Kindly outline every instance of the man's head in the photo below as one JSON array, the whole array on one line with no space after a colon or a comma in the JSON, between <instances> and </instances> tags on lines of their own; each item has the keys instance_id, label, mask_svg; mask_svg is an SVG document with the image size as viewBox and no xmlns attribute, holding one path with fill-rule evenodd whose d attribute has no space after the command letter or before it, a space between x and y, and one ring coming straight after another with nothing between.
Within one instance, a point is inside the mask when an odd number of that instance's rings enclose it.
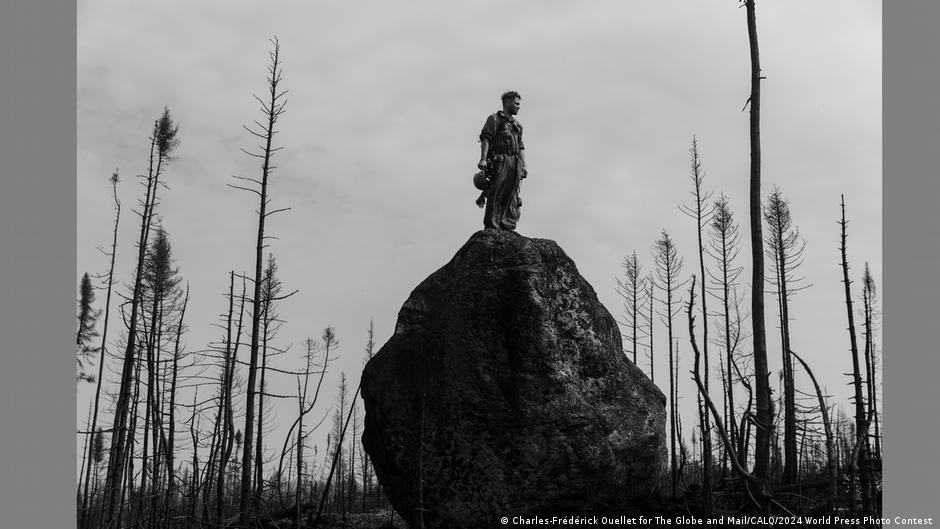
<instances>
[{"instance_id":1,"label":"man's head","mask_svg":"<svg viewBox=\"0 0 940 529\"><path fill-rule=\"evenodd\" d=\"M502 94L501 98L504 112L509 115L514 115L518 114L521 104L521 97L518 92L511 90Z\"/></svg>"}]
</instances>

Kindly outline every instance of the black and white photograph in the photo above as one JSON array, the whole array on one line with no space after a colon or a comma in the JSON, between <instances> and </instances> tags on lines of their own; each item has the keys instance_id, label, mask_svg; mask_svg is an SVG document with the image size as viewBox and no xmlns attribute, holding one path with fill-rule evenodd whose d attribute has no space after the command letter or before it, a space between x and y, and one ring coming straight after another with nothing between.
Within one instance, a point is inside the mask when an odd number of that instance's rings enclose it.
<instances>
[{"instance_id":1,"label":"black and white photograph","mask_svg":"<svg viewBox=\"0 0 940 529\"><path fill-rule=\"evenodd\" d=\"M479 2L202 1L150 3L80 0L76 13L75 522L80 529L338 528L381 529L700 525L869 527L926 523L916 512L885 518L883 507L884 404L882 170L882 3L876 0L675 2L665 5L630 0Z\"/></svg>"}]
</instances>

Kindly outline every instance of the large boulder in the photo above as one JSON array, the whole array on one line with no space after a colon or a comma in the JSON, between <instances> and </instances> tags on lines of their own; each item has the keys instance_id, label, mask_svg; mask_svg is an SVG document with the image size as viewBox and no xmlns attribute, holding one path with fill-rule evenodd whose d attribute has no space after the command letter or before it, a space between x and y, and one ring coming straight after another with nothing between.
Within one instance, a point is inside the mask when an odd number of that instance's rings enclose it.
<instances>
[{"instance_id":1,"label":"large boulder","mask_svg":"<svg viewBox=\"0 0 940 529\"><path fill-rule=\"evenodd\" d=\"M428 528L464 528L501 527L500 516L629 511L655 495L666 465L665 396L622 352L619 327L571 260L553 240L527 238L508 231L488 230L475 233L449 262L417 286L400 311L394 335L367 364L361 378L366 414L362 441L390 501L406 520L415 520L420 508Z\"/></svg>"}]
</instances>

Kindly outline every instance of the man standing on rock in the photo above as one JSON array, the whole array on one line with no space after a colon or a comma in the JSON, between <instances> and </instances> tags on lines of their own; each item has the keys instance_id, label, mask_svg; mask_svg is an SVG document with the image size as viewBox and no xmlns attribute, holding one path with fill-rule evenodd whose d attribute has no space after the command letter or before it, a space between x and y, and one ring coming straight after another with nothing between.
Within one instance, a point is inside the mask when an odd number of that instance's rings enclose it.
<instances>
[{"instance_id":1,"label":"man standing on rock","mask_svg":"<svg viewBox=\"0 0 940 529\"><path fill-rule=\"evenodd\" d=\"M480 134L481 154L478 168L486 172L490 184L476 203L483 208L485 199L484 224L485 229L497 229L514 230L519 219L522 202L519 196L520 182L527 174L522 136L522 124L514 118L521 106L521 97L517 91L508 91L501 96L503 109L489 116L486 121Z\"/></svg>"}]
</instances>

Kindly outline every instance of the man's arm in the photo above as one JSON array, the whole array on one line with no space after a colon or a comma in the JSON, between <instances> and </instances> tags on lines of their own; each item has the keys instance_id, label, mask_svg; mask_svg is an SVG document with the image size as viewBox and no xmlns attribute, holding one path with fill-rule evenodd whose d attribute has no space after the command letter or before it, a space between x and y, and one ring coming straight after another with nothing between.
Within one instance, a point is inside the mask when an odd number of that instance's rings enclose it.
<instances>
[{"instance_id":1,"label":"man's arm","mask_svg":"<svg viewBox=\"0 0 940 529\"><path fill-rule=\"evenodd\" d=\"M488 152L491 144L496 132L496 125L494 115L491 115L487 117L479 137L481 146L481 155L478 164L478 168L485 171Z\"/></svg>"},{"instance_id":2,"label":"man's arm","mask_svg":"<svg viewBox=\"0 0 940 529\"><path fill-rule=\"evenodd\" d=\"M488 153L489 147L489 139L483 136L480 141L481 147L481 152L480 159L478 163L478 168L485 171L486 165L486 161Z\"/></svg>"},{"instance_id":3,"label":"man's arm","mask_svg":"<svg viewBox=\"0 0 940 529\"><path fill-rule=\"evenodd\" d=\"M527 168L525 156L525 149L521 148L519 152L519 156L522 164L522 178L526 178L527 176Z\"/></svg>"}]
</instances>

